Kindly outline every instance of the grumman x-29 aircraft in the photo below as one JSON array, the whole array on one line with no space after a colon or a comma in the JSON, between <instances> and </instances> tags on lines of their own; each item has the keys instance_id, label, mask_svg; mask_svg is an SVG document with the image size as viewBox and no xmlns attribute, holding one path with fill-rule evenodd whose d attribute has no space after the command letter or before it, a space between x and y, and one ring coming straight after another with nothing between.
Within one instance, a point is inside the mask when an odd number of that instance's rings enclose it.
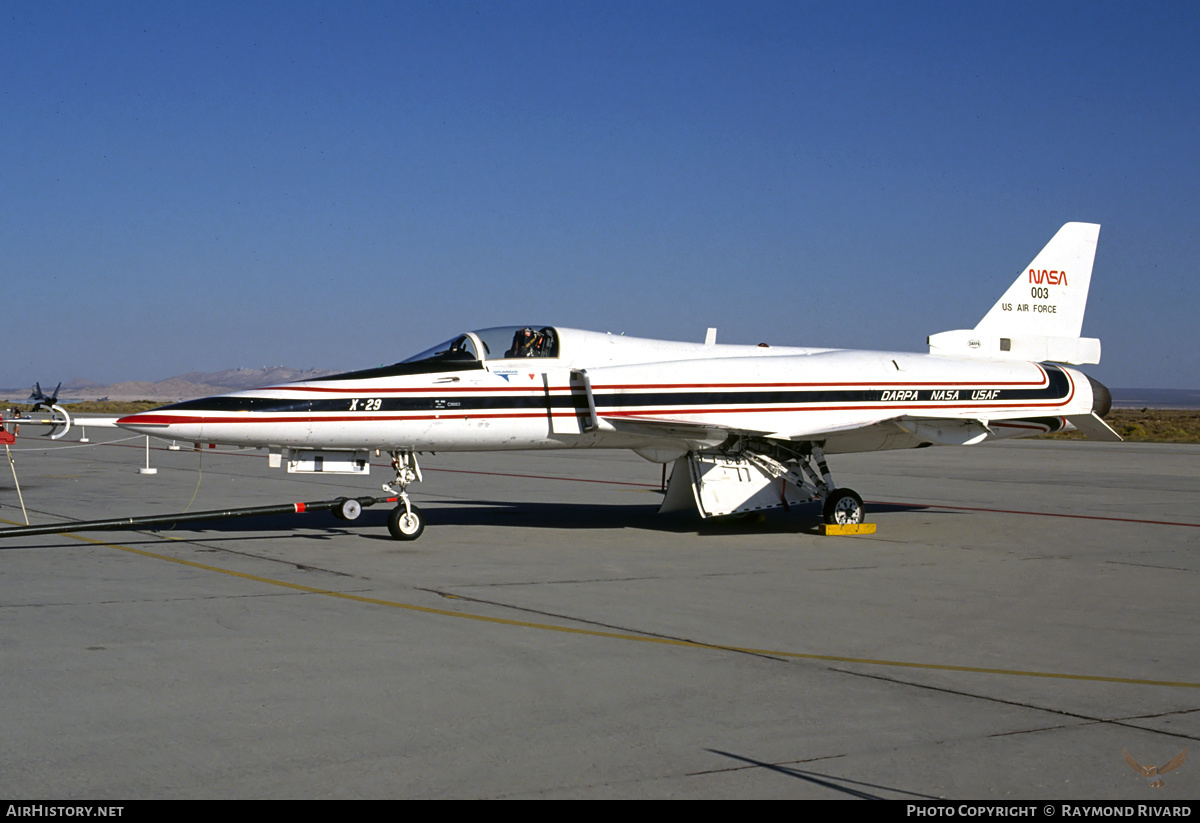
<instances>
[{"instance_id":1,"label":"grumman x-29 aircraft","mask_svg":"<svg viewBox=\"0 0 1200 823\"><path fill-rule=\"evenodd\" d=\"M372 449L389 452L396 474L383 488L400 499L389 518L389 530L397 539L417 539L425 519L406 491L421 476L416 455L429 451L483 451L576 448L630 449L650 461L675 464L662 511L693 507L704 517L731 515L823 499L826 523L851 524L863 521L864 505L857 492L836 486L825 459L832 454L943 445L966 445L1075 428L1100 439L1121 439L1101 419L1111 406L1110 392L1098 382L1062 364L1098 363L1100 341L1079 337L1100 226L1070 222L1060 230L975 328L930 336L930 354L716 344L713 330L704 344L641 339L549 326L513 326L467 332L394 365L186 402L121 418L119 427L163 438L266 448L272 467L286 463L289 472L367 473ZM348 498L334 513L346 520L356 518L362 506Z\"/></svg>"}]
</instances>

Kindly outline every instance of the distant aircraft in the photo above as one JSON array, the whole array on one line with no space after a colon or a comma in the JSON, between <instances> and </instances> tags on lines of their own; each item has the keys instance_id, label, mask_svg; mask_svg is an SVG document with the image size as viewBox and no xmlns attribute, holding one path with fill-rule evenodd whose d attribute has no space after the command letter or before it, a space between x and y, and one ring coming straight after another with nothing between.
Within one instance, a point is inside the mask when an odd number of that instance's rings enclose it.
<instances>
[{"instance_id":1,"label":"distant aircraft","mask_svg":"<svg viewBox=\"0 0 1200 823\"><path fill-rule=\"evenodd\" d=\"M424 530L424 517L406 492L419 479L418 452L593 448L629 449L650 461L675 464L662 511L695 507L703 517L737 514L823 499L826 523L862 523L865 509L859 493L835 485L825 455L940 445L966 445L1077 428L1096 439L1121 439L1101 418L1112 404L1104 385L1067 366L1099 362L1100 341L1080 337L1099 229L1095 224L1071 223L1064 225L974 329L945 332L929 337L930 354L716 344L713 330L704 344L632 338L551 326L509 326L466 332L394 365L185 402L121 418L118 427L159 437L266 448L271 467L286 463L289 472L367 473L371 449L390 453L396 477L383 488L401 499L388 521L395 538L413 540ZM357 517L361 506L350 498L334 513L347 520Z\"/></svg>"},{"instance_id":2,"label":"distant aircraft","mask_svg":"<svg viewBox=\"0 0 1200 823\"><path fill-rule=\"evenodd\" d=\"M35 412L41 409L51 410L58 402L58 394L62 384L61 380L51 395L44 394L40 387L40 382L36 382L31 391L31 395L25 402L34 404L30 411Z\"/></svg>"}]
</instances>

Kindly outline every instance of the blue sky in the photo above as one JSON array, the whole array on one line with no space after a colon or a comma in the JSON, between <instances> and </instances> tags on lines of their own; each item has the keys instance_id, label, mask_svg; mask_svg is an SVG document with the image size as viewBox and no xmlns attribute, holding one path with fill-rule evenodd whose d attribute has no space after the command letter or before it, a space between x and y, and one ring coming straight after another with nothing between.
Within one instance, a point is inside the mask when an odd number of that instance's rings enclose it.
<instances>
[{"instance_id":1,"label":"blue sky","mask_svg":"<svg viewBox=\"0 0 1200 823\"><path fill-rule=\"evenodd\" d=\"M551 324L698 341L715 325L722 341L923 351L930 332L972 327L1062 224L1075 219L1103 224L1084 333L1104 340L1103 362L1087 371L1112 386L1200 388L1200 353L1194 319L1200 306L1200 201L1199 5L1185 3L1048 3L554 2L8 3L0 5L0 242L6 340L0 386L83 377L103 382L271 364L347 369L393 362L467 328L518 323Z\"/></svg>"}]
</instances>

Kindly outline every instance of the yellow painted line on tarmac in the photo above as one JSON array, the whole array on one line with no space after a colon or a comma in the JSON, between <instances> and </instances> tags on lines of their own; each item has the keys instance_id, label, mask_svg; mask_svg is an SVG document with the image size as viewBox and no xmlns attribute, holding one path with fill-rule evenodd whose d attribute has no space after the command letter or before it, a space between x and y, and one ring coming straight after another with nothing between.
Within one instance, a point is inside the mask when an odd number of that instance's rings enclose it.
<instances>
[{"instance_id":1,"label":"yellow painted line on tarmac","mask_svg":"<svg viewBox=\"0 0 1200 823\"><path fill-rule=\"evenodd\" d=\"M704 643L699 642L597 630L501 618L422 606L292 583L258 575L254 575L78 535L66 533L67 537L149 558L282 588L355 602L422 613L508 626L578 635L686 648L728 651L792 659L953 672L1151 686L1200 689L1200 682L1170 681L964 666L827 655Z\"/></svg>"}]
</instances>

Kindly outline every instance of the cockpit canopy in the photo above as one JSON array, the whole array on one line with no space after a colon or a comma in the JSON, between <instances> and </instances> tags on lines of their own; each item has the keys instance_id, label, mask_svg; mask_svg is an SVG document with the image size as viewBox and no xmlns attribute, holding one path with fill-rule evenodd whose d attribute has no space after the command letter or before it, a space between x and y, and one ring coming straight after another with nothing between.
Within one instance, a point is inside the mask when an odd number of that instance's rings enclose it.
<instances>
[{"instance_id":1,"label":"cockpit canopy","mask_svg":"<svg viewBox=\"0 0 1200 823\"><path fill-rule=\"evenodd\" d=\"M559 356L559 336L553 327L517 326L503 326L465 333L404 360L403 364L429 363L464 363L519 358L555 358Z\"/></svg>"},{"instance_id":2,"label":"cockpit canopy","mask_svg":"<svg viewBox=\"0 0 1200 823\"><path fill-rule=\"evenodd\" d=\"M323 381L357 380L452 371L461 371L486 368L483 363L516 358L558 358L560 349L558 332L553 327L517 326L504 326L465 333L392 365L345 373L322 378Z\"/></svg>"}]
</instances>

